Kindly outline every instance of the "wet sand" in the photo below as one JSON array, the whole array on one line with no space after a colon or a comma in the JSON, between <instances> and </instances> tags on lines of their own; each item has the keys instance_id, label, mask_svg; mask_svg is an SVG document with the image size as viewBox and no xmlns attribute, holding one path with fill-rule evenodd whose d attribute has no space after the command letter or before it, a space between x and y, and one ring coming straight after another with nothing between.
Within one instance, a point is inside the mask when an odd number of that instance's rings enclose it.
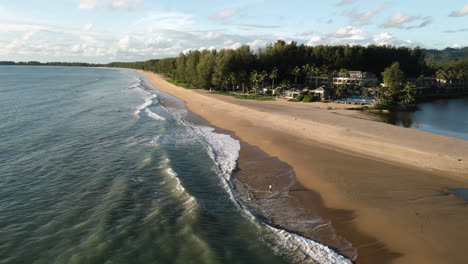
<instances>
[{"instance_id":1,"label":"wet sand","mask_svg":"<svg viewBox=\"0 0 468 264\"><path fill-rule=\"evenodd\" d=\"M288 195L294 198L295 208L312 218L317 215L331 222L337 234L353 244L358 253L357 263L462 263L466 260L464 250L468 236L468 204L460 198L452 195L450 189L468 187L468 174L466 168L468 146L466 141L431 134L425 132L397 127L369 120L345 110L328 110L319 103L315 105L293 104L286 102L263 102L239 100L224 96L208 95L204 92L183 89L168 83L155 74L145 73L155 87L185 101L190 110L202 116L215 126L232 131L246 143L258 147L267 154L287 163L293 167L297 181L294 185L288 186ZM268 192L269 180L258 171L258 164L246 170L249 159L259 155L246 152L250 148L243 147L239 164L239 179L255 186L258 191ZM366 148L355 146L360 142L364 142ZM281 218L277 224L281 226Z\"/></svg>"}]
</instances>

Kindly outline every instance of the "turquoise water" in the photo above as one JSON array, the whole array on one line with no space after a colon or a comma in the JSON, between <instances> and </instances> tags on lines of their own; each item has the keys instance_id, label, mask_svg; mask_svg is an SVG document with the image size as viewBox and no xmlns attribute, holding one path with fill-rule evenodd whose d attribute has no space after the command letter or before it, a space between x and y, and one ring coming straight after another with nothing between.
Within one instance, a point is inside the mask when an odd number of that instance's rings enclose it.
<instances>
[{"instance_id":1,"label":"turquoise water","mask_svg":"<svg viewBox=\"0 0 468 264\"><path fill-rule=\"evenodd\" d=\"M183 118L187 112L182 108L165 107L160 103L161 97L181 105L181 102L155 90L137 74L126 70L52 67L0 67L0 263L316 263L351 263L327 248L302 237L269 227L256 219L237 202L229 178L236 164L240 144L229 136L213 133L212 128L191 124Z\"/></svg>"},{"instance_id":2,"label":"turquoise water","mask_svg":"<svg viewBox=\"0 0 468 264\"><path fill-rule=\"evenodd\" d=\"M449 99L441 99L422 103L418 105L419 109L414 112L395 112L387 114L379 115L381 119L385 122L396 125L411 128L418 129L437 134L468 140L468 97L461 97L463 98Z\"/></svg>"}]
</instances>

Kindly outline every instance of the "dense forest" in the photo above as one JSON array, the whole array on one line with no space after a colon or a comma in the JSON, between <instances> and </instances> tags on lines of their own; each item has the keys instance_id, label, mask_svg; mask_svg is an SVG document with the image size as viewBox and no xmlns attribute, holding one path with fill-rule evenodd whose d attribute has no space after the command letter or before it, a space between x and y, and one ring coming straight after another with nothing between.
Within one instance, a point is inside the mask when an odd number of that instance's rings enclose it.
<instances>
[{"instance_id":1,"label":"dense forest","mask_svg":"<svg viewBox=\"0 0 468 264\"><path fill-rule=\"evenodd\" d=\"M431 61L437 63L451 61L457 61L466 58L468 58L468 47L463 47L465 48L458 48L460 49L452 48L447 48L443 50L430 49L426 49L424 50L424 54L426 58L426 60Z\"/></svg>"}]
</instances>

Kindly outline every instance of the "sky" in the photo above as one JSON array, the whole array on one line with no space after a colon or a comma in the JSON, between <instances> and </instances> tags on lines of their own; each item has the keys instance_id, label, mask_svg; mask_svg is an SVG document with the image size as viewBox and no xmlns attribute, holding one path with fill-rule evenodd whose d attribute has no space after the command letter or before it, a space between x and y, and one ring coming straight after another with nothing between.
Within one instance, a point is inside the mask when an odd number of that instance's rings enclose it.
<instances>
[{"instance_id":1,"label":"sky","mask_svg":"<svg viewBox=\"0 0 468 264\"><path fill-rule=\"evenodd\" d=\"M460 48L468 45L468 3L464 0L392 0L388 1L368 0L242 0L238 1L208 0L15 0L0 0L0 61L52 61L105 63L115 61L134 61L177 56L181 52L199 49L237 48L246 43L255 49L280 39L313 46L322 44L333 45L339 44L360 45L387 45L443 49L447 47Z\"/></svg>"}]
</instances>

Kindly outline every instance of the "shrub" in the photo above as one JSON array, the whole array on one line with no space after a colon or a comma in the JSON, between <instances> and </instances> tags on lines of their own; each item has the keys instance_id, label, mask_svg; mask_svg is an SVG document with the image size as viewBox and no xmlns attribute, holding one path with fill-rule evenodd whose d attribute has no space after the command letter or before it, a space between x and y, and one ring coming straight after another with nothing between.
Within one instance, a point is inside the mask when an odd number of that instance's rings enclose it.
<instances>
[{"instance_id":1,"label":"shrub","mask_svg":"<svg viewBox=\"0 0 468 264\"><path fill-rule=\"evenodd\" d=\"M316 100L315 96L311 96L307 95L309 96L305 96L302 101L305 102L312 102L316 101Z\"/></svg>"},{"instance_id":2,"label":"shrub","mask_svg":"<svg viewBox=\"0 0 468 264\"><path fill-rule=\"evenodd\" d=\"M296 97L296 101L302 101L304 97L304 96L305 95L301 94Z\"/></svg>"}]
</instances>

